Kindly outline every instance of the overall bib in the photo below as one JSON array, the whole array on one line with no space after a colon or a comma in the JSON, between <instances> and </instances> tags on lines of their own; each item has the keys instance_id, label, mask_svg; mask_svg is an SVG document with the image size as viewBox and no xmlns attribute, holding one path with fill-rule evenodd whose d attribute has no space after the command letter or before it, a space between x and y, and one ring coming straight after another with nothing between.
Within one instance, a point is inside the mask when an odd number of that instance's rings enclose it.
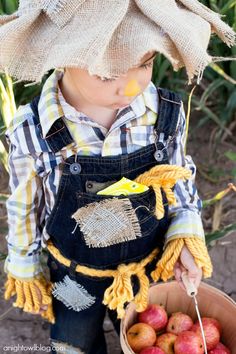
<instances>
[{"instance_id":1,"label":"overall bib","mask_svg":"<svg viewBox=\"0 0 236 354\"><path fill-rule=\"evenodd\" d=\"M157 124L154 128L157 136L156 143L149 145L129 154L108 157L94 156L71 156L65 160L54 207L46 223L46 229L54 246L56 246L62 255L72 261L69 269L60 263L49 254L48 263L52 283L62 281L66 275L78 284L82 290L81 301L81 308L74 310L55 297L53 297L53 306L56 322L51 327L51 338L53 342L66 343L76 348L80 348L81 352L88 354L106 354L106 346L103 331L103 323L106 311L106 306L102 304L104 292L112 284L112 279L108 277L97 277L87 276L74 271L77 264L96 269L116 269L118 265L141 261L156 248L163 249L164 237L168 227L168 205L163 192L165 215L160 221L154 215L156 200L152 187L143 193L115 197L96 194L96 191L125 177L131 180L158 164L168 164L168 158L166 144L175 133L180 109L180 98L175 94L163 89L158 89L159 100ZM63 147L74 142L62 118L60 118L53 125L46 138L48 144L51 150L56 153ZM113 226L113 219L119 219L118 215L125 199L131 216L136 218L134 223L138 228L138 235L125 239L126 228L132 227L132 222L119 220L117 225L122 228L118 237L114 238L116 222ZM103 222L95 223L94 218L89 221L89 215L86 226L82 229L71 216L82 207L85 212L87 206L98 208L91 214L99 218L100 213L104 213ZM34 114L35 123L40 127L36 99L31 104ZM114 311L109 311L115 327L119 331L119 324ZM155 262L151 262L146 268L146 273L150 274L157 261L156 257ZM86 227L97 231L94 242L92 235L85 232ZM106 202L114 202L114 208L106 213ZM138 291L139 285L134 276L134 292Z\"/></svg>"}]
</instances>

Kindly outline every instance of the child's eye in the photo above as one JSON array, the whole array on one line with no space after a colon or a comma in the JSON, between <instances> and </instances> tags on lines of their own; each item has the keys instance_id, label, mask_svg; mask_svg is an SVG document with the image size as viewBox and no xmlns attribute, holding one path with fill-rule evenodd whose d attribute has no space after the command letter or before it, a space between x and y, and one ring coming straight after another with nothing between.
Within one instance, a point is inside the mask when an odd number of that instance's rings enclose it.
<instances>
[{"instance_id":1,"label":"child's eye","mask_svg":"<svg viewBox=\"0 0 236 354\"><path fill-rule=\"evenodd\" d=\"M102 77L97 76L98 79L103 82L111 82L115 80L115 79L110 78Z\"/></svg>"},{"instance_id":2,"label":"child's eye","mask_svg":"<svg viewBox=\"0 0 236 354\"><path fill-rule=\"evenodd\" d=\"M141 65L141 68L148 69L148 68L153 66L153 62L152 62L145 64Z\"/></svg>"}]
</instances>

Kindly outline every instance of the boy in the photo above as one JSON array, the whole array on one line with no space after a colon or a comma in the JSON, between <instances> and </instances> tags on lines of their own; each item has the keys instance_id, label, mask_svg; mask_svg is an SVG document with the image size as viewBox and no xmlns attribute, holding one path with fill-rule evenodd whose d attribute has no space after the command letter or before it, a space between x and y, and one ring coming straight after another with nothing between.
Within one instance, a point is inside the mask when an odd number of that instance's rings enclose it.
<instances>
[{"instance_id":1,"label":"boy","mask_svg":"<svg viewBox=\"0 0 236 354\"><path fill-rule=\"evenodd\" d=\"M190 157L183 156L186 130L183 108L178 95L156 88L151 82L153 61L157 51L162 51L172 62L175 67L186 65L190 81L196 72L200 75L210 57L204 52L210 36L209 21L225 40L230 37L228 44L232 44L233 33L218 17L195 1L186 1L181 8L173 0L166 9L166 2L159 1L160 9L150 1L123 2L79 1L22 2L18 13L2 19L7 24L0 29L2 58L1 67L8 67L9 72L23 79L38 80L47 66L64 68L53 72L44 85L41 95L30 104L20 108L6 135L10 145L9 158L11 195L7 203L9 227L8 240L9 253L4 268L8 275L5 297L17 294L16 305L31 313L39 313L51 322L51 339L53 344L63 344L68 352L106 354L106 348L102 327L106 305L116 328L119 324L114 309L120 319L124 314L124 304L134 300L139 312L147 306L147 291L150 277L155 281L169 278L174 274L181 287L181 272L185 271L198 288L202 275L211 276L211 263L206 249L200 216L201 204L194 185L195 167ZM14 37L6 50L6 35L18 20L18 32L26 37L20 49L21 63L10 62L8 55L16 43ZM134 185L148 188L140 193L120 195L104 194L105 190L120 181L124 177L139 184ZM188 23L201 29L201 43L197 33L189 48L201 48L200 54L187 51L185 30ZM41 247L47 247L49 254L48 263L53 289L43 276L39 258ZM162 23L161 10L178 22L177 15L181 14L185 29L179 29L179 35L167 28L168 16ZM72 41L75 31L81 36L78 41ZM175 37L175 45L168 43L170 37ZM142 36L135 30L143 26ZM149 38L161 41L151 43Z\"/></svg>"}]
</instances>

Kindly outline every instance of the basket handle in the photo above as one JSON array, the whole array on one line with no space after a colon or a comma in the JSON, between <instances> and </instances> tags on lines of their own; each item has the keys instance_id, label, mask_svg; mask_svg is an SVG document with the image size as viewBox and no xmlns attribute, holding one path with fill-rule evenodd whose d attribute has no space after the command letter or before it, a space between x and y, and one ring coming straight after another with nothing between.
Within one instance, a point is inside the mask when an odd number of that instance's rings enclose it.
<instances>
[{"instance_id":1,"label":"basket handle","mask_svg":"<svg viewBox=\"0 0 236 354\"><path fill-rule=\"evenodd\" d=\"M187 272L182 272L181 276L182 280L187 292L188 296L192 297L197 295L197 289L193 283L189 278Z\"/></svg>"}]
</instances>

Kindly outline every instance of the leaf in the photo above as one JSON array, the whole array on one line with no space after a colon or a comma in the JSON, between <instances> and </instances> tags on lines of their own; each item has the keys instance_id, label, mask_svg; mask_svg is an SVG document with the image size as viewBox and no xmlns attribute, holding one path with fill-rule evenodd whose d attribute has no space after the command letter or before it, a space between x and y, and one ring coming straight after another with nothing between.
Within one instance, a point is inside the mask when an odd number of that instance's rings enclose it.
<instances>
[{"instance_id":1,"label":"leaf","mask_svg":"<svg viewBox=\"0 0 236 354\"><path fill-rule=\"evenodd\" d=\"M236 152L231 151L227 151L224 155L230 160L234 162L236 162Z\"/></svg>"},{"instance_id":2,"label":"leaf","mask_svg":"<svg viewBox=\"0 0 236 354\"><path fill-rule=\"evenodd\" d=\"M6 259L7 255L7 254L0 252L0 261L2 261ZM1 229L0 228L0 230L1 230Z\"/></svg>"},{"instance_id":3,"label":"leaf","mask_svg":"<svg viewBox=\"0 0 236 354\"><path fill-rule=\"evenodd\" d=\"M10 195L6 194L0 193L0 203L5 203L7 200L9 196Z\"/></svg>"},{"instance_id":4,"label":"leaf","mask_svg":"<svg viewBox=\"0 0 236 354\"><path fill-rule=\"evenodd\" d=\"M204 112L209 118L210 119L214 121L219 127L229 135L231 136L233 134L224 126L224 122L222 121L221 120L216 113L215 114L212 110L205 106L200 106L199 102L196 98L192 98L192 101L195 106L197 110L200 110Z\"/></svg>"},{"instance_id":5,"label":"leaf","mask_svg":"<svg viewBox=\"0 0 236 354\"><path fill-rule=\"evenodd\" d=\"M228 99L226 108L227 110L231 110L232 111L236 109L236 88L231 94Z\"/></svg>"},{"instance_id":6,"label":"leaf","mask_svg":"<svg viewBox=\"0 0 236 354\"><path fill-rule=\"evenodd\" d=\"M236 179L236 168L233 168L231 172L233 177L235 177Z\"/></svg>"},{"instance_id":7,"label":"leaf","mask_svg":"<svg viewBox=\"0 0 236 354\"><path fill-rule=\"evenodd\" d=\"M208 98L208 97L212 95L214 91L218 89L220 86L225 85L225 80L221 78L219 78L215 80L209 85L208 86L201 97L199 104L200 108L201 107L205 105Z\"/></svg>"},{"instance_id":8,"label":"leaf","mask_svg":"<svg viewBox=\"0 0 236 354\"><path fill-rule=\"evenodd\" d=\"M7 14L11 14L13 13L17 10L18 6L18 0L4 0L3 3L3 8L5 13Z\"/></svg>"},{"instance_id":9,"label":"leaf","mask_svg":"<svg viewBox=\"0 0 236 354\"><path fill-rule=\"evenodd\" d=\"M235 80L232 78L227 74L226 73L220 66L214 63L211 63L210 66L212 69L220 75L224 77L224 79L228 81L234 85L236 84L236 80Z\"/></svg>"},{"instance_id":10,"label":"leaf","mask_svg":"<svg viewBox=\"0 0 236 354\"><path fill-rule=\"evenodd\" d=\"M230 9L236 5L236 0L231 0L229 1L222 7L220 12L222 13L220 14L226 14Z\"/></svg>"},{"instance_id":11,"label":"leaf","mask_svg":"<svg viewBox=\"0 0 236 354\"><path fill-rule=\"evenodd\" d=\"M214 209L212 225L212 231L215 231L219 229L221 221L222 215L222 200L220 200L216 205L215 203Z\"/></svg>"},{"instance_id":12,"label":"leaf","mask_svg":"<svg viewBox=\"0 0 236 354\"><path fill-rule=\"evenodd\" d=\"M8 162L7 164L8 157L8 153L5 148L1 140L0 141L0 160L7 172L8 170Z\"/></svg>"},{"instance_id":13,"label":"leaf","mask_svg":"<svg viewBox=\"0 0 236 354\"><path fill-rule=\"evenodd\" d=\"M222 238L228 236L228 234L234 231L236 231L236 223L234 224L232 224L228 225L222 229L220 230L215 231L210 233L207 233L205 236L206 240L206 244L209 245L211 242Z\"/></svg>"},{"instance_id":14,"label":"leaf","mask_svg":"<svg viewBox=\"0 0 236 354\"><path fill-rule=\"evenodd\" d=\"M217 202L221 201L229 192L234 191L234 193L236 188L233 183L229 183L227 188L222 191L218 192L213 198L206 200L203 201L203 207L207 207L207 206L215 204Z\"/></svg>"}]
</instances>

